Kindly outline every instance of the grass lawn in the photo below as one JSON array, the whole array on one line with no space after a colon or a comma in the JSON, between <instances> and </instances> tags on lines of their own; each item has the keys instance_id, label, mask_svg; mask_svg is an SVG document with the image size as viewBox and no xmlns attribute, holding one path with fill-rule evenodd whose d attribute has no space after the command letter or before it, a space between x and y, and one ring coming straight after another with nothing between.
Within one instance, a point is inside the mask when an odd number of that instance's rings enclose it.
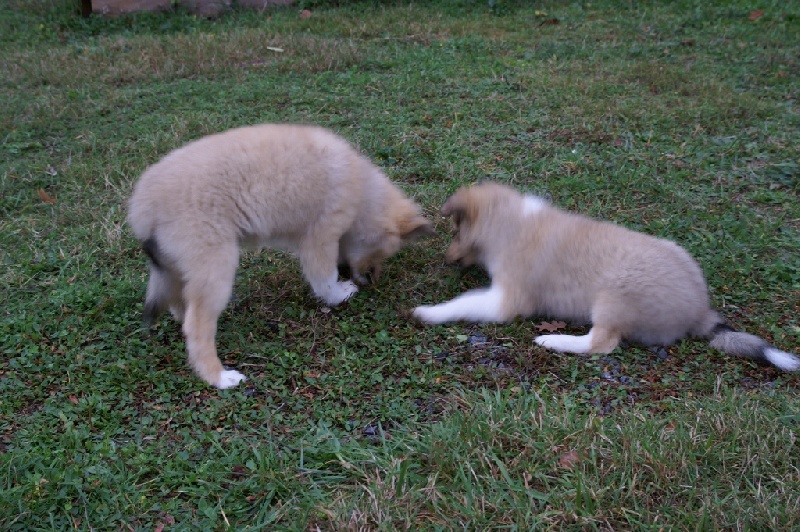
<instances>
[{"instance_id":1,"label":"grass lawn","mask_svg":"<svg viewBox=\"0 0 800 532\"><path fill-rule=\"evenodd\" d=\"M555 204L677 241L697 257L708 277L714 304L731 323L791 352L800 350L800 4L780 1L530 2L463 0L420 2L311 2L312 17L299 18L299 7L262 12L235 10L213 22L183 13L80 19L73 0L8 0L0 5L0 442L0 530L357 529L791 529L800 514L800 377L720 355L694 339L657 351L631 345L604 357L549 353L533 343L547 317L506 324L423 326L408 319L414 305L441 301L488 282L481 270L459 271L443 263L450 225L436 214L445 198L463 184L487 178L550 197ZM187 367L180 328L165 315L149 335L140 327L147 263L125 222L125 202L141 170L175 147L209 133L256 122L305 122L330 127L356 144L424 207L437 226L438 236L407 248L386 265L382 281L336 309L325 309L312 297L293 257L270 251L243 256L232 303L219 321L218 345L224 362L249 376L247 385L221 392L204 385Z\"/></svg>"}]
</instances>

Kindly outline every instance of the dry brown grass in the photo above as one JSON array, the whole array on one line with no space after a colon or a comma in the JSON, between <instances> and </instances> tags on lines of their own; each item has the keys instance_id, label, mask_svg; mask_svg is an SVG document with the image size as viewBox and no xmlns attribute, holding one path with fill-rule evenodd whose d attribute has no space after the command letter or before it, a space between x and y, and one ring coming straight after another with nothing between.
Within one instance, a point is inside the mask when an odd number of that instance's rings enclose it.
<instances>
[{"instance_id":1,"label":"dry brown grass","mask_svg":"<svg viewBox=\"0 0 800 532\"><path fill-rule=\"evenodd\" d=\"M316 72L341 69L359 62L363 53L350 39L318 36L311 34L266 34L260 29L246 29L221 35L206 33L163 36L144 36L134 39L122 37L102 37L93 45L72 46L49 48L45 53L33 50L11 53L0 60L0 69L7 73L7 82L30 87L47 86L62 88L83 88L86 81L119 87L137 84L188 78L242 75L254 69L267 69L280 72Z\"/></svg>"}]
</instances>

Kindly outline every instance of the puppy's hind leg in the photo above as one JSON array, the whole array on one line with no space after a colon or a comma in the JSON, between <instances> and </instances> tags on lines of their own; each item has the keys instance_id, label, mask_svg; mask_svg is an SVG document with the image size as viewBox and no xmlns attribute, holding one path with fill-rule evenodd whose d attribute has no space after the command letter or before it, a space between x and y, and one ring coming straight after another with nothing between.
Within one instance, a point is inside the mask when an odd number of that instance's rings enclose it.
<instances>
[{"instance_id":1,"label":"puppy's hind leg","mask_svg":"<svg viewBox=\"0 0 800 532\"><path fill-rule=\"evenodd\" d=\"M182 322L185 314L185 307L183 299L183 284L179 276L175 273L151 264L149 278L144 307L143 320L146 327L150 327L158 316L168 308L177 322Z\"/></svg>"},{"instance_id":2,"label":"puppy's hind leg","mask_svg":"<svg viewBox=\"0 0 800 532\"><path fill-rule=\"evenodd\" d=\"M150 328L158 316L169 306L170 300L170 295L173 291L171 280L168 272L155 264L151 264L149 277L143 310L143 323L146 328Z\"/></svg>"},{"instance_id":3,"label":"puppy's hind leg","mask_svg":"<svg viewBox=\"0 0 800 532\"><path fill-rule=\"evenodd\" d=\"M187 281L183 291L186 306L183 330L185 336L189 362L197 375L210 384L221 389L233 387L247 378L236 370L225 370L218 356L215 341L218 319L230 299L236 269L238 262L238 250L233 247L225 249L216 249L213 256L206 256L198 260L192 270L187 275Z\"/></svg>"},{"instance_id":4,"label":"puppy's hind leg","mask_svg":"<svg viewBox=\"0 0 800 532\"><path fill-rule=\"evenodd\" d=\"M177 273L171 270L154 235L142 243L142 248L150 260L149 271L150 271L143 312L143 318L144 326L149 328L161 312L169 308L175 318L179 322L183 320L185 310L182 295L182 282Z\"/></svg>"},{"instance_id":5,"label":"puppy's hind leg","mask_svg":"<svg viewBox=\"0 0 800 532\"><path fill-rule=\"evenodd\" d=\"M542 335L537 337L534 341L539 345L545 348L561 352L584 354L595 353L606 354L612 352L619 344L621 340L621 334L613 329L600 326L595 326L590 329L588 334L582 336L566 335Z\"/></svg>"},{"instance_id":6,"label":"puppy's hind leg","mask_svg":"<svg viewBox=\"0 0 800 532\"><path fill-rule=\"evenodd\" d=\"M546 348L562 352L585 354L591 353L606 354L612 352L619 344L622 338L622 330L630 330L630 323L635 322L637 318L634 307L622 300L616 291L608 291L599 293L591 309L591 320L593 325L588 334L583 336L561 335L541 335L534 340L537 344Z\"/></svg>"}]
</instances>

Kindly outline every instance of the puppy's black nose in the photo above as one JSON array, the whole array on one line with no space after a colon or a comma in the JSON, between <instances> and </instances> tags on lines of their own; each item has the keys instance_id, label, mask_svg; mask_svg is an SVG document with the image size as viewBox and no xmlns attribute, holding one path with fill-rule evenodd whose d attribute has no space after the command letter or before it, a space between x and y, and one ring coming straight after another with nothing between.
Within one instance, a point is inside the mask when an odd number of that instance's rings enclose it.
<instances>
[{"instance_id":1,"label":"puppy's black nose","mask_svg":"<svg viewBox=\"0 0 800 532\"><path fill-rule=\"evenodd\" d=\"M346 279L350 279L352 276L352 272L350 266L347 264L338 264L338 273L340 277Z\"/></svg>"}]
</instances>

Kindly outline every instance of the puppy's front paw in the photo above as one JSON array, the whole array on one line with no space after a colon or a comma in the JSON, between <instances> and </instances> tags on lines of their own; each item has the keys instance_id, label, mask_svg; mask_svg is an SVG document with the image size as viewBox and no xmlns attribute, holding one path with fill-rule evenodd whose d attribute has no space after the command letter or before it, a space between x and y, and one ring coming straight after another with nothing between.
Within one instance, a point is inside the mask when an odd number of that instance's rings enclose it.
<instances>
[{"instance_id":1,"label":"puppy's front paw","mask_svg":"<svg viewBox=\"0 0 800 532\"><path fill-rule=\"evenodd\" d=\"M414 317L423 322L430 324L439 324L448 321L446 316L443 315L440 308L435 305L427 305L425 306L419 306L414 309L412 313Z\"/></svg>"},{"instance_id":2,"label":"puppy's front paw","mask_svg":"<svg viewBox=\"0 0 800 532\"><path fill-rule=\"evenodd\" d=\"M325 298L325 302L329 305L334 306L350 299L359 290L356 284L351 281L341 281L343 282L338 282L334 285L329 297Z\"/></svg>"},{"instance_id":3,"label":"puppy's front paw","mask_svg":"<svg viewBox=\"0 0 800 532\"><path fill-rule=\"evenodd\" d=\"M217 381L216 387L220 389L225 389L233 387L239 384L239 383L247 380L245 376L239 372L234 370L223 370L220 375L218 382Z\"/></svg>"}]
</instances>

